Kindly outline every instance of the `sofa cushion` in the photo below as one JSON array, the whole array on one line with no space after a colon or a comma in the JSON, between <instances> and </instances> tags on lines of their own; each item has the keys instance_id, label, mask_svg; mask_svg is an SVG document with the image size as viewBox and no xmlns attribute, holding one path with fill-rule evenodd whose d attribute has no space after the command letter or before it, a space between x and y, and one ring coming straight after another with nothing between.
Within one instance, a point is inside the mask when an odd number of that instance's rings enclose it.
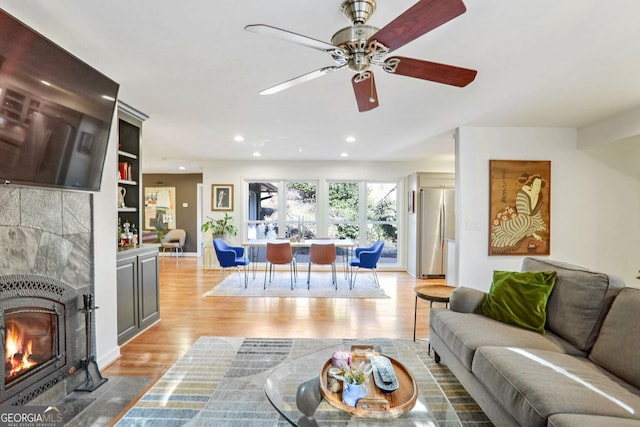
<instances>
[{"instance_id":1,"label":"sofa cushion","mask_svg":"<svg viewBox=\"0 0 640 427\"><path fill-rule=\"evenodd\" d=\"M640 390L631 386L586 358L548 351L511 347L482 347L477 350L473 361L472 372L497 401L523 426L546 426L548 416L559 413L573 413L640 419Z\"/></svg>"},{"instance_id":2,"label":"sofa cushion","mask_svg":"<svg viewBox=\"0 0 640 427\"><path fill-rule=\"evenodd\" d=\"M436 333L440 338L458 358L470 372L475 351L480 347L488 345L503 346L520 346L585 356L586 354L556 335L550 332L544 335L500 322L478 314L466 313L460 313L441 307L432 307L430 313L430 333Z\"/></svg>"},{"instance_id":3,"label":"sofa cushion","mask_svg":"<svg viewBox=\"0 0 640 427\"><path fill-rule=\"evenodd\" d=\"M547 324L546 328L561 336L582 350L587 352L591 350L600 329L603 320L615 296L624 286L623 281L615 276L594 272L584 268L566 263L542 259L526 257L523 261L521 271L556 271L557 275L555 285L547 303Z\"/></svg>"},{"instance_id":4,"label":"sofa cushion","mask_svg":"<svg viewBox=\"0 0 640 427\"><path fill-rule=\"evenodd\" d=\"M555 414L548 418L547 427L640 427L640 421L631 419L623 418L600 416L577 414Z\"/></svg>"},{"instance_id":5,"label":"sofa cushion","mask_svg":"<svg viewBox=\"0 0 640 427\"><path fill-rule=\"evenodd\" d=\"M621 290L615 299L606 317L589 358L603 367L636 387L640 388L640 289L634 288L626 288Z\"/></svg>"},{"instance_id":6,"label":"sofa cushion","mask_svg":"<svg viewBox=\"0 0 640 427\"><path fill-rule=\"evenodd\" d=\"M546 309L547 301L555 283L556 272L540 272L536 271L526 272L494 271L491 288L482 301L476 312L492 319L544 334L546 319Z\"/></svg>"}]
</instances>

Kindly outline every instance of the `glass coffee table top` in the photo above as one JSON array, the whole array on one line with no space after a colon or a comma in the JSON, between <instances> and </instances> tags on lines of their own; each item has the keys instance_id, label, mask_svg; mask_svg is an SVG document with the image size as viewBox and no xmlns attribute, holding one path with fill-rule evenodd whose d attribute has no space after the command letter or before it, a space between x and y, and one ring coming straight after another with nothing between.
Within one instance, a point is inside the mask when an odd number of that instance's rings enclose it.
<instances>
[{"instance_id":1,"label":"glass coffee table top","mask_svg":"<svg viewBox=\"0 0 640 427\"><path fill-rule=\"evenodd\" d=\"M335 340L327 340L327 347L322 349L299 350L300 356L279 366L272 371L265 382L265 391L270 402L288 421L297 426L340 426L362 425L373 426L377 425L394 426L461 426L460 420L439 386L427 368L417 355L415 351L426 351L426 344L409 341L384 339L345 341L337 344ZM329 360L335 350L350 350L352 345L372 344L379 353L386 355L402 363L412 374L419 389L418 400L411 411L392 419L359 418L328 403L322 396L319 386L319 375L323 364Z\"/></svg>"}]
</instances>

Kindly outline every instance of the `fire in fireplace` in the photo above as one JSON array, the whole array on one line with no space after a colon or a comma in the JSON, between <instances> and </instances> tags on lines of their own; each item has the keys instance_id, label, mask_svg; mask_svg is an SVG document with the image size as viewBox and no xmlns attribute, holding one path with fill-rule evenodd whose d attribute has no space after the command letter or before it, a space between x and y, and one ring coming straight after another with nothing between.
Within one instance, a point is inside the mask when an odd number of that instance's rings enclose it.
<instances>
[{"instance_id":1,"label":"fire in fireplace","mask_svg":"<svg viewBox=\"0 0 640 427\"><path fill-rule=\"evenodd\" d=\"M48 277L11 275L0 277L0 344L5 355L4 374L0 382L0 404L23 405L38 395L64 380L74 373L80 365L80 356L79 352L84 336L84 328L78 329L80 312L77 307L77 291L62 282Z\"/></svg>"},{"instance_id":2,"label":"fire in fireplace","mask_svg":"<svg viewBox=\"0 0 640 427\"><path fill-rule=\"evenodd\" d=\"M60 356L59 351L59 344L56 339L58 326L56 313L50 310L45 310L35 307L27 307L19 309L5 311L5 385L10 388L13 381L18 381L22 376L26 375Z\"/></svg>"}]
</instances>

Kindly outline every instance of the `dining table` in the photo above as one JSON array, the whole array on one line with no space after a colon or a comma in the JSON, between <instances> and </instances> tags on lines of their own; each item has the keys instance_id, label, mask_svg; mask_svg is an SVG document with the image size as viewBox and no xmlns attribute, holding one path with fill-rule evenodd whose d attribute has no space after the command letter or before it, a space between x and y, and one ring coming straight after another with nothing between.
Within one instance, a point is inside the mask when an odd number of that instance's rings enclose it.
<instances>
[{"instance_id":1,"label":"dining table","mask_svg":"<svg viewBox=\"0 0 640 427\"><path fill-rule=\"evenodd\" d=\"M344 267L345 278L348 278L348 263L356 244L350 239L333 239L329 238L327 239L255 239L243 241L241 245L247 249L249 259L252 266L253 277L255 278L256 272L256 264L259 259L260 250L264 249L266 254L266 249L267 243L282 243L289 242L292 248L295 259L298 248L310 248L312 244L334 244L337 250L342 248L342 256Z\"/></svg>"}]
</instances>

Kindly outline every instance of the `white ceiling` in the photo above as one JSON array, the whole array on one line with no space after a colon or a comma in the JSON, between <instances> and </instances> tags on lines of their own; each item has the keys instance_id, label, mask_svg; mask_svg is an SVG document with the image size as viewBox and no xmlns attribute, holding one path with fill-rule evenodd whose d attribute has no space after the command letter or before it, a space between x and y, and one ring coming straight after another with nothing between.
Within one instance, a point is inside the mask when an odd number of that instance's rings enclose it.
<instances>
[{"instance_id":1,"label":"white ceiling","mask_svg":"<svg viewBox=\"0 0 640 427\"><path fill-rule=\"evenodd\" d=\"M358 113L350 81L351 72L344 69L271 96L257 96L259 90L333 63L329 54L242 30L246 24L264 23L328 42L335 31L350 24L339 11L342 1L258 0L233 1L205 0L101 0L3 0L4 9L120 83L120 99L151 116L144 126L144 172L176 172L179 164L197 172L210 159L252 159L252 152L259 150L263 159L287 159L339 160L341 152L349 152L348 160L414 160L428 157L450 159L453 154L452 130L459 126L514 126L579 127L640 106L640 0L465 0L468 12L397 50L394 54L478 69L477 79L464 89L390 74L374 68L381 107L366 113ZM412 0L377 0L377 9L368 23L381 28L416 2ZM236 134L244 135L245 142L233 142ZM344 142L349 134L357 138L355 143Z\"/></svg>"}]
</instances>

